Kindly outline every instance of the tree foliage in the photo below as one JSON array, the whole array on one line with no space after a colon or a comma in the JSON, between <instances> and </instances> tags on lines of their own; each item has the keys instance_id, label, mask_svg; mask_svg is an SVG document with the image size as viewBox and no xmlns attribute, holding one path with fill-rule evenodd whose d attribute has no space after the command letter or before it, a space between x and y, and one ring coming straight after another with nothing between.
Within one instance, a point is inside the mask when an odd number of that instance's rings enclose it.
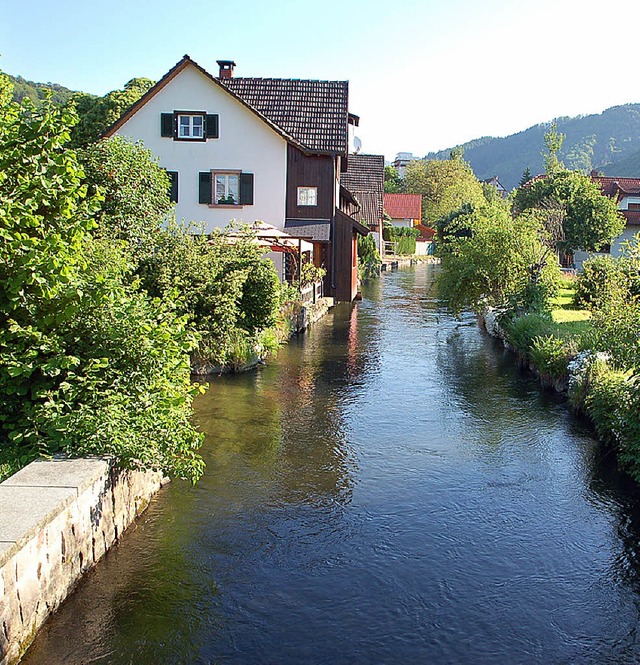
<instances>
[{"instance_id":1,"label":"tree foliage","mask_svg":"<svg viewBox=\"0 0 640 665\"><path fill-rule=\"evenodd\" d=\"M83 93L79 93L73 98L79 117L79 121L72 131L71 144L75 147L83 147L98 140L111 125L115 122L155 84L152 80L145 78L134 78L127 82L122 90L114 90L101 97L96 97Z\"/></svg>"},{"instance_id":2,"label":"tree foliage","mask_svg":"<svg viewBox=\"0 0 640 665\"><path fill-rule=\"evenodd\" d=\"M169 198L169 179L165 170L158 166L157 159L140 143L133 143L122 137L117 136L102 140L79 151L79 158L85 173L85 180L91 193L99 193L101 198L100 207L96 214L97 226L96 235L114 240L124 240L129 244L137 257L150 250L154 237L171 214L173 206Z\"/></svg>"},{"instance_id":3,"label":"tree foliage","mask_svg":"<svg viewBox=\"0 0 640 665\"><path fill-rule=\"evenodd\" d=\"M442 266L440 288L451 309L457 312L465 308L470 308L481 311L488 306L509 308L544 309L548 298L553 292L558 272L557 262L549 259L549 252L540 239L544 232L536 219L514 220L504 206L485 204L475 209L468 207L450 220L446 241L440 247Z\"/></svg>"},{"instance_id":4,"label":"tree foliage","mask_svg":"<svg viewBox=\"0 0 640 665\"><path fill-rule=\"evenodd\" d=\"M111 452L122 465L132 468L151 468L194 479L202 472L202 462L195 452L202 439L189 422L192 389L189 379L189 352L196 340L168 301L150 301L131 278L130 267L117 244L92 240L98 198L86 198L87 187L75 154L65 146L75 119L73 109L59 107L48 100L37 110L29 100L22 105L7 102L11 93L6 77L0 76L0 325L0 465L8 453L23 464L41 454L48 455L61 450L73 455Z\"/></svg>"},{"instance_id":5,"label":"tree foliage","mask_svg":"<svg viewBox=\"0 0 640 665\"><path fill-rule=\"evenodd\" d=\"M144 287L152 297L167 298L177 290L176 307L189 321L201 338L197 353L199 358L224 366L234 361L234 349L239 345L249 346L255 342L259 333L275 324L279 308L279 282L273 263L262 258L262 250L253 242L250 232L231 245L224 233L219 231L209 236L195 228L172 222L166 230L156 235L152 251L141 261L139 272Z\"/></svg>"},{"instance_id":6,"label":"tree foliage","mask_svg":"<svg viewBox=\"0 0 640 665\"><path fill-rule=\"evenodd\" d=\"M539 178L517 191L514 200L514 210L517 215L527 210L536 209L541 212L555 210L557 215L561 209L563 237L558 243L558 248L569 252L579 249L592 252L600 250L602 246L608 244L621 233L624 227L624 220L613 200L603 195L597 184L592 181L590 177L577 172L558 170L545 177Z\"/></svg>"},{"instance_id":7,"label":"tree foliage","mask_svg":"<svg viewBox=\"0 0 640 665\"><path fill-rule=\"evenodd\" d=\"M404 190L404 183L397 170L392 165L386 165L384 173L384 193L402 193Z\"/></svg>"},{"instance_id":8,"label":"tree foliage","mask_svg":"<svg viewBox=\"0 0 640 665\"><path fill-rule=\"evenodd\" d=\"M424 223L429 226L435 226L438 220L458 209L464 204L481 205L484 201L483 188L474 175L469 165L460 158L447 160L421 160L408 163L404 181L406 193L422 194L422 218Z\"/></svg>"}]
</instances>

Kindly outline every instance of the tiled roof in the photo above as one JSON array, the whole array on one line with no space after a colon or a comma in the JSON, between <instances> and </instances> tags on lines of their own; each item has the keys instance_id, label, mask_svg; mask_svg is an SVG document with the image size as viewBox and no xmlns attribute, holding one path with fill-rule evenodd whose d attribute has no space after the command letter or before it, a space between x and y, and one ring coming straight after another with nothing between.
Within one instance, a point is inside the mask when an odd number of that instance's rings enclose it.
<instances>
[{"instance_id":1,"label":"tiled roof","mask_svg":"<svg viewBox=\"0 0 640 665\"><path fill-rule=\"evenodd\" d=\"M620 194L625 195L636 195L640 194L640 178L627 178L611 177L592 175L592 180L600 185L604 194L610 197L614 197L623 198Z\"/></svg>"},{"instance_id":2,"label":"tiled roof","mask_svg":"<svg viewBox=\"0 0 640 665\"><path fill-rule=\"evenodd\" d=\"M348 95L348 81L328 81L289 79L232 77L227 79L218 79L220 83L312 152L339 153L347 153Z\"/></svg>"},{"instance_id":3,"label":"tiled roof","mask_svg":"<svg viewBox=\"0 0 640 665\"><path fill-rule=\"evenodd\" d=\"M341 174L341 184L347 188L356 198L361 208L359 213L355 216L370 226L377 227L383 216L384 159L383 155L354 154L348 156L348 168L346 172Z\"/></svg>"},{"instance_id":4,"label":"tiled roof","mask_svg":"<svg viewBox=\"0 0 640 665\"><path fill-rule=\"evenodd\" d=\"M429 241L433 240L434 236L435 236L436 232L433 228L426 226L422 224L417 224L414 228L418 229L419 233L417 240L425 240Z\"/></svg>"},{"instance_id":5,"label":"tiled roof","mask_svg":"<svg viewBox=\"0 0 640 665\"><path fill-rule=\"evenodd\" d=\"M285 222L285 229L288 234L294 237L309 239L318 242L329 242L331 238L331 225L330 220L310 220L288 219Z\"/></svg>"},{"instance_id":6,"label":"tiled roof","mask_svg":"<svg viewBox=\"0 0 640 665\"><path fill-rule=\"evenodd\" d=\"M421 214L422 196L419 194L396 194L384 193L384 208L388 215L393 219L421 219Z\"/></svg>"}]
</instances>

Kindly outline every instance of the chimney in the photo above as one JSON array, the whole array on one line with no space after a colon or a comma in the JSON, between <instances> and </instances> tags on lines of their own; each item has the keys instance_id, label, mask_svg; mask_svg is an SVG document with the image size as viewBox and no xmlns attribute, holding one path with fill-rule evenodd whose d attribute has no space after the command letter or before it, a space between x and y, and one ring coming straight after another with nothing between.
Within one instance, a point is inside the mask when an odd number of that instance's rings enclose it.
<instances>
[{"instance_id":1,"label":"chimney","mask_svg":"<svg viewBox=\"0 0 640 665\"><path fill-rule=\"evenodd\" d=\"M232 78L234 70L236 63L230 60L217 60L217 64L219 65L219 78Z\"/></svg>"}]
</instances>

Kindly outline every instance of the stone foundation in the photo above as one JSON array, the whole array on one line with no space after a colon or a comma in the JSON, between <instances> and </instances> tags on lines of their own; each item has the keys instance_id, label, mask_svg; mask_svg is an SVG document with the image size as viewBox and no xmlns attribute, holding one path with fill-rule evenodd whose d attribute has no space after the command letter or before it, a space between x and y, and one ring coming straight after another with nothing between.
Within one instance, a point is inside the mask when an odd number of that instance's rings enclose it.
<instances>
[{"instance_id":1,"label":"stone foundation","mask_svg":"<svg viewBox=\"0 0 640 665\"><path fill-rule=\"evenodd\" d=\"M113 467L107 459L59 459L36 461L0 484L0 665L13 665L19 661L41 626L72 590L83 574L97 562L147 506L151 498L162 485L162 475L154 472L121 471Z\"/></svg>"}]
</instances>

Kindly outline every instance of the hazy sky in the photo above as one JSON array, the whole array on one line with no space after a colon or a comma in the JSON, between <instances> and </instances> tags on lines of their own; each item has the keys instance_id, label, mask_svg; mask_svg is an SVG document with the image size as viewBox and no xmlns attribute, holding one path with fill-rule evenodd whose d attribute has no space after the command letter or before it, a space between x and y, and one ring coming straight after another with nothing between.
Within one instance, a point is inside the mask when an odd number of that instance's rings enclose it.
<instances>
[{"instance_id":1,"label":"hazy sky","mask_svg":"<svg viewBox=\"0 0 640 665\"><path fill-rule=\"evenodd\" d=\"M132 77L143 76L157 80L186 53L214 75L217 70L216 59L233 59L237 62L236 75L350 80L350 110L362 117L358 132L366 153L383 153L389 160L400 150L420 155L486 135L503 136L556 117L595 113L617 104L640 101L640 84L636 81L640 3L636 0L596 3L580 0L538 0L531 2L500 0L399 0L324 0L309 2L245 0L241 2L144 0L97 2L90 0L30 1L0 0L0 70L40 82L56 82L68 87L101 95L122 85Z\"/></svg>"}]
</instances>

